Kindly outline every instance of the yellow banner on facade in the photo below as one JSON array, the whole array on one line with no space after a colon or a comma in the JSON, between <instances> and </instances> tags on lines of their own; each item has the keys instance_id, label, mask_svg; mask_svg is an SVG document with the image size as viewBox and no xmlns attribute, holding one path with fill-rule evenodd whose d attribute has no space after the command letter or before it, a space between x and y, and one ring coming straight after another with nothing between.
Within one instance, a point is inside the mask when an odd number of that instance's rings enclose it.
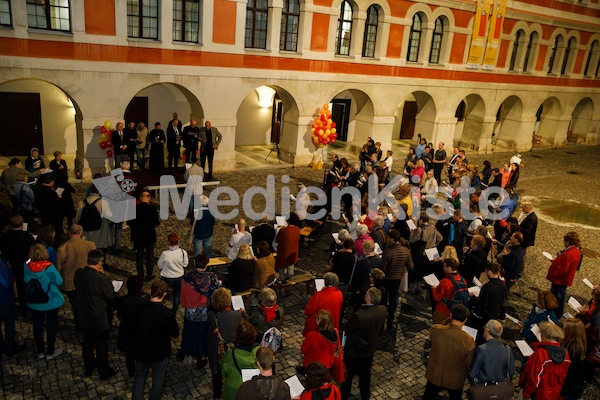
<instances>
[{"instance_id":1,"label":"yellow banner on facade","mask_svg":"<svg viewBox=\"0 0 600 400\"><path fill-rule=\"evenodd\" d=\"M485 39L488 29L490 5L491 0L477 0L477 5L470 48L467 63L467 68L479 69L481 65L485 46Z\"/></svg>"},{"instance_id":2,"label":"yellow banner on facade","mask_svg":"<svg viewBox=\"0 0 600 400\"><path fill-rule=\"evenodd\" d=\"M490 26L484 58L483 62L482 69L487 70L491 70L495 68L500 42L500 36L502 32L502 28L507 6L507 0L491 0L496 4L493 4L493 9L490 22Z\"/></svg>"}]
</instances>

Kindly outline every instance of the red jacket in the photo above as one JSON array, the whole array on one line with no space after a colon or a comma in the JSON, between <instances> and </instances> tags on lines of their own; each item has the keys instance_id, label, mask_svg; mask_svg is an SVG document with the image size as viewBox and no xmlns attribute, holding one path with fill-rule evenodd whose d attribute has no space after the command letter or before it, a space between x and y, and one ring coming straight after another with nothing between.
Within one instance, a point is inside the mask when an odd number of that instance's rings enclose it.
<instances>
[{"instance_id":1,"label":"red jacket","mask_svg":"<svg viewBox=\"0 0 600 400\"><path fill-rule=\"evenodd\" d=\"M581 252L577 247L571 246L563 251L553 260L546 277L549 280L554 284L565 286L571 286L573 282L574 276L580 264L581 258Z\"/></svg>"},{"instance_id":2,"label":"red jacket","mask_svg":"<svg viewBox=\"0 0 600 400\"><path fill-rule=\"evenodd\" d=\"M523 399L529 399L535 394L535 400L558 400L568 370L571 363L567 350L560 346L560 344L555 342L540 342L531 344L535 351L528 360L522 373L520 378L519 385L523 390Z\"/></svg>"},{"instance_id":3,"label":"red jacket","mask_svg":"<svg viewBox=\"0 0 600 400\"><path fill-rule=\"evenodd\" d=\"M301 346L301 351L304 356L303 365L307 366L312 362L320 362L328 369L333 365L335 349L337 345L337 333L335 338L328 338L319 331L314 330L308 333L304 341Z\"/></svg>"},{"instance_id":4,"label":"red jacket","mask_svg":"<svg viewBox=\"0 0 600 400\"><path fill-rule=\"evenodd\" d=\"M454 283L450 280L453 279L457 281L460 280L460 276L457 272L456 274L451 274L453 278L449 278L450 275L446 275L446 277L440 280L440 283L438 287L434 289L432 287L432 292L433 298L436 303L435 310L445 315L450 316L451 314L450 310L446 304L442 300L444 297L448 300L452 299L452 296L454 292Z\"/></svg>"},{"instance_id":5,"label":"red jacket","mask_svg":"<svg viewBox=\"0 0 600 400\"><path fill-rule=\"evenodd\" d=\"M332 400L341 400L341 395L340 391L338 387L329 382L324 384L320 387L316 389L308 389L303 392L299 400L311 400L315 399Z\"/></svg>"},{"instance_id":6,"label":"red jacket","mask_svg":"<svg viewBox=\"0 0 600 400\"><path fill-rule=\"evenodd\" d=\"M317 331L316 316L319 310L324 309L331 312L334 328L339 329L339 324L342 304L343 302L343 293L336 287L325 287L320 292L316 292L309 300L305 308L304 312L307 317L305 323L303 334L305 338L309 331Z\"/></svg>"}]
</instances>

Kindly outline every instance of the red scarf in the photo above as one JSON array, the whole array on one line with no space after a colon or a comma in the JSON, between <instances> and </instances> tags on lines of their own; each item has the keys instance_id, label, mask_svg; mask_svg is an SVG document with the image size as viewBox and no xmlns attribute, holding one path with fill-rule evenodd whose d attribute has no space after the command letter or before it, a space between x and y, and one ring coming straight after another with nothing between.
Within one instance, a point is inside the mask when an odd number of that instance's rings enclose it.
<instances>
[{"instance_id":1,"label":"red scarf","mask_svg":"<svg viewBox=\"0 0 600 400\"><path fill-rule=\"evenodd\" d=\"M273 305L275 306L269 307L261 306L260 308L262 313L264 314L265 322L268 323L275 319L276 317L276 313L278 309L278 305Z\"/></svg>"}]
</instances>

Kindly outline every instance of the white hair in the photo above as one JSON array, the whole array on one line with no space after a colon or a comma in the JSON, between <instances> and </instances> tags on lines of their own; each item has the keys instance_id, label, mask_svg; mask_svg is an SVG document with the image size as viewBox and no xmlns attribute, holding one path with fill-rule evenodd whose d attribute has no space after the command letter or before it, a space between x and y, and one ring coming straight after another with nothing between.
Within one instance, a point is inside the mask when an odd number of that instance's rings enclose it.
<instances>
[{"instance_id":1,"label":"white hair","mask_svg":"<svg viewBox=\"0 0 600 400\"><path fill-rule=\"evenodd\" d=\"M366 225L362 224L358 224L357 229L356 227L356 232L358 236L361 236L367 233L368 232L368 228Z\"/></svg>"},{"instance_id":2,"label":"white hair","mask_svg":"<svg viewBox=\"0 0 600 400\"><path fill-rule=\"evenodd\" d=\"M207 207L209 202L209 198L205 195L201 195L200 200L201 198L202 205L203 207Z\"/></svg>"}]
</instances>

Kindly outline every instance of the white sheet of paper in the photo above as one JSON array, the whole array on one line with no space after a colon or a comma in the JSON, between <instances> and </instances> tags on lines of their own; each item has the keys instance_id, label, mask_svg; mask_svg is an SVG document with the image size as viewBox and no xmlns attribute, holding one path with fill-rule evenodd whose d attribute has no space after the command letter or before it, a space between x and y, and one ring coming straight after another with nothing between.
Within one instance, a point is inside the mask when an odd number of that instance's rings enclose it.
<instances>
[{"instance_id":1,"label":"white sheet of paper","mask_svg":"<svg viewBox=\"0 0 600 400\"><path fill-rule=\"evenodd\" d=\"M296 398L300 396L301 396L305 389L304 387L299 380L297 375L295 375L284 381L288 384L288 385L290 389L290 395L292 399Z\"/></svg>"},{"instance_id":2,"label":"white sheet of paper","mask_svg":"<svg viewBox=\"0 0 600 400\"><path fill-rule=\"evenodd\" d=\"M341 241L339 239L339 233L333 233L331 234L337 244L341 244Z\"/></svg>"},{"instance_id":3,"label":"white sheet of paper","mask_svg":"<svg viewBox=\"0 0 600 400\"><path fill-rule=\"evenodd\" d=\"M254 226L249 227L247 228L250 233L252 233L252 232L254 228Z\"/></svg>"},{"instance_id":4,"label":"white sheet of paper","mask_svg":"<svg viewBox=\"0 0 600 400\"><path fill-rule=\"evenodd\" d=\"M567 319L572 318L573 318L573 315L568 312L565 312L563 315L563 317Z\"/></svg>"},{"instance_id":5,"label":"white sheet of paper","mask_svg":"<svg viewBox=\"0 0 600 400\"><path fill-rule=\"evenodd\" d=\"M554 325L556 325L552 319L551 320L550 316L547 316L547 318L548 322Z\"/></svg>"},{"instance_id":6,"label":"white sheet of paper","mask_svg":"<svg viewBox=\"0 0 600 400\"><path fill-rule=\"evenodd\" d=\"M296 197L292 194L290 194L290 199L293 201L297 200L296 199Z\"/></svg>"},{"instance_id":7,"label":"white sheet of paper","mask_svg":"<svg viewBox=\"0 0 600 400\"><path fill-rule=\"evenodd\" d=\"M192 163L185 163L185 166L186 170L190 169L192 167Z\"/></svg>"},{"instance_id":8,"label":"white sheet of paper","mask_svg":"<svg viewBox=\"0 0 600 400\"><path fill-rule=\"evenodd\" d=\"M56 194L60 196L64 192L64 188L62 188L58 187L56 190Z\"/></svg>"},{"instance_id":9,"label":"white sheet of paper","mask_svg":"<svg viewBox=\"0 0 600 400\"><path fill-rule=\"evenodd\" d=\"M123 284L123 281L119 281L113 280L112 282L113 288L115 293L119 291L121 288Z\"/></svg>"},{"instance_id":10,"label":"white sheet of paper","mask_svg":"<svg viewBox=\"0 0 600 400\"><path fill-rule=\"evenodd\" d=\"M474 286L469 288L468 287L468 292L471 293L477 297L479 297L481 290L482 289L478 286Z\"/></svg>"},{"instance_id":11,"label":"white sheet of paper","mask_svg":"<svg viewBox=\"0 0 600 400\"><path fill-rule=\"evenodd\" d=\"M377 243L374 244L375 249L374 247L374 252L378 255L384 254L383 253L383 252L379 244Z\"/></svg>"},{"instance_id":12,"label":"white sheet of paper","mask_svg":"<svg viewBox=\"0 0 600 400\"><path fill-rule=\"evenodd\" d=\"M53 173L53 170L48 168L46 168L43 173L42 171L41 174L48 174Z\"/></svg>"},{"instance_id":13,"label":"white sheet of paper","mask_svg":"<svg viewBox=\"0 0 600 400\"><path fill-rule=\"evenodd\" d=\"M465 332L469 334L474 340L476 340L478 331L477 329L463 325L461 329Z\"/></svg>"},{"instance_id":14,"label":"white sheet of paper","mask_svg":"<svg viewBox=\"0 0 600 400\"><path fill-rule=\"evenodd\" d=\"M346 342L347 336L345 332L346 331L342 332L342 338L341 342L343 348L344 347Z\"/></svg>"},{"instance_id":15,"label":"white sheet of paper","mask_svg":"<svg viewBox=\"0 0 600 400\"><path fill-rule=\"evenodd\" d=\"M540 341L541 343L541 333L538 325L537 324L533 324L530 329L533 334L535 335L539 342Z\"/></svg>"},{"instance_id":16,"label":"white sheet of paper","mask_svg":"<svg viewBox=\"0 0 600 400\"><path fill-rule=\"evenodd\" d=\"M545 257L551 261L555 260L553 255L549 253L544 251L544 252L541 253L545 256Z\"/></svg>"},{"instance_id":17,"label":"white sheet of paper","mask_svg":"<svg viewBox=\"0 0 600 400\"><path fill-rule=\"evenodd\" d=\"M426 249L425 252L430 262L438 259L440 258L437 248L429 248L431 249Z\"/></svg>"},{"instance_id":18,"label":"white sheet of paper","mask_svg":"<svg viewBox=\"0 0 600 400\"><path fill-rule=\"evenodd\" d=\"M594 289L594 285L586 278L583 279L584 284L585 284L592 289Z\"/></svg>"},{"instance_id":19,"label":"white sheet of paper","mask_svg":"<svg viewBox=\"0 0 600 400\"><path fill-rule=\"evenodd\" d=\"M481 281L476 277L475 278L474 276L473 281L478 287L482 287L483 285Z\"/></svg>"},{"instance_id":20,"label":"white sheet of paper","mask_svg":"<svg viewBox=\"0 0 600 400\"><path fill-rule=\"evenodd\" d=\"M23 226L23 231L27 231L28 227L28 223L25 223L24 221Z\"/></svg>"},{"instance_id":21,"label":"white sheet of paper","mask_svg":"<svg viewBox=\"0 0 600 400\"><path fill-rule=\"evenodd\" d=\"M37 240L38 235L33 235L32 233L33 238L36 240Z\"/></svg>"},{"instance_id":22,"label":"white sheet of paper","mask_svg":"<svg viewBox=\"0 0 600 400\"><path fill-rule=\"evenodd\" d=\"M283 227L287 226L287 224L286 220L284 216L276 216L276 223L281 226Z\"/></svg>"},{"instance_id":23,"label":"white sheet of paper","mask_svg":"<svg viewBox=\"0 0 600 400\"><path fill-rule=\"evenodd\" d=\"M568 305L574 309L575 311L579 312L580 307L581 309L581 305L578 301L578 300L571 296L568 301Z\"/></svg>"},{"instance_id":24,"label":"white sheet of paper","mask_svg":"<svg viewBox=\"0 0 600 400\"><path fill-rule=\"evenodd\" d=\"M505 317L516 324L520 322L518 319L508 314L505 314Z\"/></svg>"},{"instance_id":25,"label":"white sheet of paper","mask_svg":"<svg viewBox=\"0 0 600 400\"><path fill-rule=\"evenodd\" d=\"M533 350L528 344L525 340L516 340L515 342L520 351L524 357L528 357L532 355L534 351Z\"/></svg>"},{"instance_id":26,"label":"white sheet of paper","mask_svg":"<svg viewBox=\"0 0 600 400\"><path fill-rule=\"evenodd\" d=\"M241 374L243 382L244 382L248 381L252 379L252 377L259 375L260 373L259 369L242 369L241 372Z\"/></svg>"},{"instance_id":27,"label":"white sheet of paper","mask_svg":"<svg viewBox=\"0 0 600 400\"><path fill-rule=\"evenodd\" d=\"M410 230L414 230L418 228L417 227L414 222L410 219L406 220L406 223L408 227Z\"/></svg>"},{"instance_id":28,"label":"white sheet of paper","mask_svg":"<svg viewBox=\"0 0 600 400\"><path fill-rule=\"evenodd\" d=\"M422 279L424 279L426 283L433 287L435 287L439 286L440 283L438 279L434 274L431 274L426 276Z\"/></svg>"},{"instance_id":29,"label":"white sheet of paper","mask_svg":"<svg viewBox=\"0 0 600 400\"><path fill-rule=\"evenodd\" d=\"M235 310L239 310L244 308L244 304L242 296L238 295L234 295L233 297L232 295L232 305L234 309Z\"/></svg>"},{"instance_id":30,"label":"white sheet of paper","mask_svg":"<svg viewBox=\"0 0 600 400\"><path fill-rule=\"evenodd\" d=\"M487 235L489 238L489 239L493 240L493 238L490 232L488 230Z\"/></svg>"},{"instance_id":31,"label":"white sheet of paper","mask_svg":"<svg viewBox=\"0 0 600 400\"><path fill-rule=\"evenodd\" d=\"M321 291L324 287L325 286L324 279L315 279L315 287L317 292Z\"/></svg>"},{"instance_id":32,"label":"white sheet of paper","mask_svg":"<svg viewBox=\"0 0 600 400\"><path fill-rule=\"evenodd\" d=\"M389 213L387 214L387 218L391 223L393 220L393 214Z\"/></svg>"}]
</instances>

